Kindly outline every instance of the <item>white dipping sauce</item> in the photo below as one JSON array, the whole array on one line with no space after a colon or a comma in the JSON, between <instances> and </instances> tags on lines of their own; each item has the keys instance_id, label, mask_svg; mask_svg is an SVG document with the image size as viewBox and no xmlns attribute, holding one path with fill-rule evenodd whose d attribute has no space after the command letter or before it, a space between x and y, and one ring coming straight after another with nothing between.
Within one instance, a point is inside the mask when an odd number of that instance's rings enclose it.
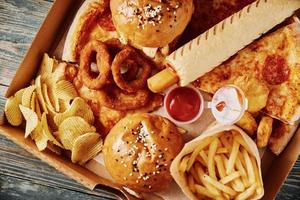
<instances>
[{"instance_id":1,"label":"white dipping sauce","mask_svg":"<svg viewBox=\"0 0 300 200\"><path fill-rule=\"evenodd\" d=\"M238 87L229 85L221 88L216 92L210 104L211 109L214 116L218 122L224 124L228 125L233 124L240 120L244 113L247 108L247 101L243 93Z\"/></svg>"}]
</instances>

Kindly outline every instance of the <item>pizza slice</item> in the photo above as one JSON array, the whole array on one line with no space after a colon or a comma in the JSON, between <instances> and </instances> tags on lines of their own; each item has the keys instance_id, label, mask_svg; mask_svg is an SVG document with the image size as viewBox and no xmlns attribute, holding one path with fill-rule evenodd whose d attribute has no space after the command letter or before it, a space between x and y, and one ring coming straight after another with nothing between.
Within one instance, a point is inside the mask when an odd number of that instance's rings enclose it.
<instances>
[{"instance_id":1,"label":"pizza slice","mask_svg":"<svg viewBox=\"0 0 300 200\"><path fill-rule=\"evenodd\" d=\"M239 52L234 56L210 72L201 77L193 83L195 86L204 91L209 93L213 93L221 87L227 84L234 84L242 88L246 94L249 104L251 113L262 111L269 115L286 123L293 124L299 119L300 115L300 50L299 39L300 23L295 17L292 23L284 26L254 42Z\"/></svg>"}]
</instances>

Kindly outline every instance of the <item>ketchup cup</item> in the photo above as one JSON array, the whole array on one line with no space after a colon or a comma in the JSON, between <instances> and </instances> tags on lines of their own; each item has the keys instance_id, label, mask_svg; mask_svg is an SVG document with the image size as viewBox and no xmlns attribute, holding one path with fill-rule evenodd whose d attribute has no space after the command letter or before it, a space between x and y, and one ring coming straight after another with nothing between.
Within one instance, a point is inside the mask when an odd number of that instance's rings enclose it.
<instances>
[{"instance_id":1,"label":"ketchup cup","mask_svg":"<svg viewBox=\"0 0 300 200\"><path fill-rule=\"evenodd\" d=\"M164 100L164 105L166 112L167 115L170 120L177 124L190 124L196 121L202 115L205 105L206 104L202 95L200 91L194 87L190 85L189 86L181 87L175 87L166 92L166 94Z\"/></svg>"}]
</instances>

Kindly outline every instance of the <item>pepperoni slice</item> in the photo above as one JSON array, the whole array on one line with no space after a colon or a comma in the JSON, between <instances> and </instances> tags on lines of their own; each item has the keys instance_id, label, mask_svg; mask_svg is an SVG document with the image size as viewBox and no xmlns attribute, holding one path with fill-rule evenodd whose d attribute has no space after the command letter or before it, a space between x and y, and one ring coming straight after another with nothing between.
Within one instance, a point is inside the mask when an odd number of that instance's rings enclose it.
<instances>
[{"instance_id":1,"label":"pepperoni slice","mask_svg":"<svg viewBox=\"0 0 300 200\"><path fill-rule=\"evenodd\" d=\"M104 30L109 31L115 31L115 29L112 19L112 15L110 9L106 9L103 14L99 16L98 21L99 26L101 26Z\"/></svg>"},{"instance_id":2,"label":"pepperoni slice","mask_svg":"<svg viewBox=\"0 0 300 200\"><path fill-rule=\"evenodd\" d=\"M265 81L272 85L276 85L280 84L284 82L289 79L290 70L288 66L284 57L276 55L272 55L267 57L265 62L264 67L262 71L262 75Z\"/></svg>"}]
</instances>

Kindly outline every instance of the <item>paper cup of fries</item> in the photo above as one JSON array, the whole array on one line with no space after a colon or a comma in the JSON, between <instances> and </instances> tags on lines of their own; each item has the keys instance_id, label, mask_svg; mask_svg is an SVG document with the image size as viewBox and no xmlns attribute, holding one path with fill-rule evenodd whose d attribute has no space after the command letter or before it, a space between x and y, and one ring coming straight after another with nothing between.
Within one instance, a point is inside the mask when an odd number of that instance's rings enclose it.
<instances>
[{"instance_id":1,"label":"paper cup of fries","mask_svg":"<svg viewBox=\"0 0 300 200\"><path fill-rule=\"evenodd\" d=\"M257 147L251 138L239 128L235 126L214 125L208 129L200 136L186 144L181 152L174 160L171 166L171 174L184 193L191 199L249 199L253 200L262 198L264 194L263 184L260 165L261 163Z\"/></svg>"}]
</instances>

